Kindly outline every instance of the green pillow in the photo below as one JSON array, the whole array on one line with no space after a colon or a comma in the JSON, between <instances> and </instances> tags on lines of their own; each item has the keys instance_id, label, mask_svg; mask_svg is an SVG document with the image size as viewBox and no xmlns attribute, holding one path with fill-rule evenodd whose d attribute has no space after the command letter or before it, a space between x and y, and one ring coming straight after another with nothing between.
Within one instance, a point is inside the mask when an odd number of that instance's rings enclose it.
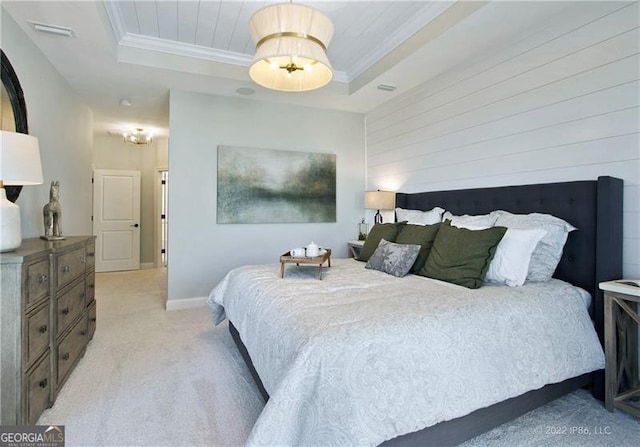
<instances>
[{"instance_id":1,"label":"green pillow","mask_svg":"<svg viewBox=\"0 0 640 447\"><path fill-rule=\"evenodd\" d=\"M381 239L384 239L389 242L395 242L400 229L407 223L406 222L393 223L375 224L374 226L368 234L362 249L358 257L358 260L363 261L368 261L371 256L379 245Z\"/></svg>"},{"instance_id":2,"label":"green pillow","mask_svg":"<svg viewBox=\"0 0 640 447\"><path fill-rule=\"evenodd\" d=\"M422 246L415 261L411 268L411 273L417 273L422 269L427 259L441 224L440 223L429 225L423 225L407 224L403 226L398 235L395 242L399 244L416 244Z\"/></svg>"},{"instance_id":3,"label":"green pillow","mask_svg":"<svg viewBox=\"0 0 640 447\"><path fill-rule=\"evenodd\" d=\"M482 230L472 230L442 224L437 234L431 250L426 262L419 274L428 277L456 284L472 289L479 288L482 284L498 245L507 230L505 227L494 227Z\"/></svg>"}]
</instances>

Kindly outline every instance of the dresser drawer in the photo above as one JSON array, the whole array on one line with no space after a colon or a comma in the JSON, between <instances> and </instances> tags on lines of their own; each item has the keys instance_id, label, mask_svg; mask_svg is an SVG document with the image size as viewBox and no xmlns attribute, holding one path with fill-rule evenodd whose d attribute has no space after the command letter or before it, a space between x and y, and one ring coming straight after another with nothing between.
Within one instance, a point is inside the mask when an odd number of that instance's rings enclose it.
<instances>
[{"instance_id":1,"label":"dresser drawer","mask_svg":"<svg viewBox=\"0 0 640 447\"><path fill-rule=\"evenodd\" d=\"M86 296L94 293L95 271L95 259L87 260L87 252L93 253L95 246L95 236L68 236L64 239L53 242L44 240L39 237L23 239L20 248L14 251L0 253L0 341L0 426L24 426L36 423L43 410L51 406L86 347L88 330L88 312L95 299L88 303ZM60 367L57 361L60 353ZM62 380L58 381L59 373Z\"/></svg>"},{"instance_id":2,"label":"dresser drawer","mask_svg":"<svg viewBox=\"0 0 640 447\"><path fill-rule=\"evenodd\" d=\"M42 411L50 406L51 387L50 366L50 353L47 353L38 364L27 373L26 384L26 413L28 424L35 424Z\"/></svg>"},{"instance_id":3,"label":"dresser drawer","mask_svg":"<svg viewBox=\"0 0 640 447\"><path fill-rule=\"evenodd\" d=\"M69 324L77 318L85 309L86 305L85 296L86 296L84 279L79 281L60 296L57 300L57 311L56 315L57 321L57 335L59 335L67 329Z\"/></svg>"},{"instance_id":4,"label":"dresser drawer","mask_svg":"<svg viewBox=\"0 0 640 447\"><path fill-rule=\"evenodd\" d=\"M87 320L85 313L85 317L79 319L75 324L71 330L58 345L57 354L57 374L56 383L59 385L66 377L87 344Z\"/></svg>"},{"instance_id":5,"label":"dresser drawer","mask_svg":"<svg viewBox=\"0 0 640 447\"><path fill-rule=\"evenodd\" d=\"M86 246L86 270L87 272L95 270L95 243L92 242Z\"/></svg>"},{"instance_id":6,"label":"dresser drawer","mask_svg":"<svg viewBox=\"0 0 640 447\"><path fill-rule=\"evenodd\" d=\"M92 339L96 329L97 322L96 301L94 300L89 306L87 310L88 316L88 340Z\"/></svg>"},{"instance_id":7,"label":"dresser drawer","mask_svg":"<svg viewBox=\"0 0 640 447\"><path fill-rule=\"evenodd\" d=\"M57 260L57 269L58 281L57 286L60 288L77 278L85 274L86 256L85 247L76 249L66 254L59 256Z\"/></svg>"},{"instance_id":8,"label":"dresser drawer","mask_svg":"<svg viewBox=\"0 0 640 447\"><path fill-rule=\"evenodd\" d=\"M50 287L49 280L49 259L45 259L41 261L27 266L26 285L25 289L26 295L26 306L28 307L49 294Z\"/></svg>"},{"instance_id":9,"label":"dresser drawer","mask_svg":"<svg viewBox=\"0 0 640 447\"><path fill-rule=\"evenodd\" d=\"M30 364L49 347L50 334L51 328L49 319L50 307L50 303L49 303L30 314L26 319L26 337L27 335L26 345L27 349L24 366L26 367Z\"/></svg>"}]
</instances>

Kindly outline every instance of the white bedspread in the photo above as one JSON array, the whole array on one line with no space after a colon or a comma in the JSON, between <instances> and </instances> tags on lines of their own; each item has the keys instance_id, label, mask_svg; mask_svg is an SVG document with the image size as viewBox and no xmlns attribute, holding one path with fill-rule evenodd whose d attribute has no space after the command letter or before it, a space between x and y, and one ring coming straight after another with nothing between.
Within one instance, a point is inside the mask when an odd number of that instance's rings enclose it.
<instances>
[{"instance_id":1,"label":"white bedspread","mask_svg":"<svg viewBox=\"0 0 640 447\"><path fill-rule=\"evenodd\" d=\"M400 278L364 268L364 263L349 259L335 259L330 269L323 269L323 281L317 280L317 267L288 265L284 279L280 278L280 264L242 267L232 270L210 294L209 301L216 325L227 316L238 330L270 397L246 444L252 446L368 446L454 418L514 396L604 367L604 356L579 289L558 280L519 287L487 286L473 290L414 275Z\"/></svg>"}]
</instances>

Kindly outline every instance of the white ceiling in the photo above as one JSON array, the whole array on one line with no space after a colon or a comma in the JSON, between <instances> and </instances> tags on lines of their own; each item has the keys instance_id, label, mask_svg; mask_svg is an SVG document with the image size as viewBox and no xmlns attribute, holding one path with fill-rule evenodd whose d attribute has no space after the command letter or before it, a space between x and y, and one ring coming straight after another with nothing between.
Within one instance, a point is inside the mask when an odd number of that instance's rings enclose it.
<instances>
[{"instance_id":1,"label":"white ceiling","mask_svg":"<svg viewBox=\"0 0 640 447\"><path fill-rule=\"evenodd\" d=\"M252 58L255 48L248 31L248 22L253 14L267 4L278 3L278 1L175 1L135 1L104 2L107 13L119 40L129 45L194 55L220 62L246 66ZM389 51L400 44L449 7L453 2L386 1L326 2L309 2L305 4L321 11L333 20L335 33L327 51L339 81L346 82L355 78Z\"/></svg>"},{"instance_id":2,"label":"white ceiling","mask_svg":"<svg viewBox=\"0 0 640 447\"><path fill-rule=\"evenodd\" d=\"M2 6L35 43L87 105L93 109L96 133L135 127L151 128L160 134L168 133L169 91L175 89L238 97L237 88L250 88L256 92L246 98L360 112L366 112L444 71L470 60L475 60L518 35L539 29L547 19L560 13L567 7L565 2L500 2L487 4L479 1L452 2L440 1L326 1L304 2L327 15L334 24L334 36L328 47L328 55L336 73L331 85L312 92L298 93L275 92L256 85L248 78L248 66L255 48L249 36L247 25L251 15L266 4L278 1L204 0L67 1L2 1ZM70 38L36 32L30 22L36 22L72 28L74 36ZM394 93L376 89L380 83L399 87ZM121 106L120 101L126 97L132 106Z\"/></svg>"}]
</instances>

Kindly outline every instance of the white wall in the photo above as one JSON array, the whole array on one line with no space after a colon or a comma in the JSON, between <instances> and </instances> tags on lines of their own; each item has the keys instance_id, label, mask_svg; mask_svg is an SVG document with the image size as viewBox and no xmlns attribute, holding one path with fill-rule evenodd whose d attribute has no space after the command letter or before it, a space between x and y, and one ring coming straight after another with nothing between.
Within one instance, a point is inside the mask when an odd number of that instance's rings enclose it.
<instances>
[{"instance_id":1,"label":"white wall","mask_svg":"<svg viewBox=\"0 0 640 447\"><path fill-rule=\"evenodd\" d=\"M639 66L638 3L582 2L540 29L523 31L521 40L506 43L503 47L442 75L368 114L366 119L368 187L411 192L592 179L604 174L624 178L624 276L640 278L640 217ZM486 5L476 14L490 14L500 3Z\"/></svg>"},{"instance_id":2,"label":"white wall","mask_svg":"<svg viewBox=\"0 0 640 447\"><path fill-rule=\"evenodd\" d=\"M39 50L17 25L6 11L2 10L1 46L17 74L24 93L28 117L29 133L38 138L45 184L24 187L17 203L21 208L22 238L37 237L43 233L42 207L48 202L50 182L57 179L61 182L60 199L63 210L63 234L68 235L88 235L92 233L91 214L92 203L91 168L92 133L93 119L92 112L80 99Z\"/></svg>"},{"instance_id":3,"label":"white wall","mask_svg":"<svg viewBox=\"0 0 640 447\"><path fill-rule=\"evenodd\" d=\"M143 265L151 266L154 262L155 234L156 220L154 204L155 198L154 192L157 168L164 168L168 167L168 140L164 138L155 138L150 145L132 145L124 143L122 138L106 135L95 135L94 144L93 164L95 169L136 170L141 172L141 185L140 260Z\"/></svg>"},{"instance_id":4,"label":"white wall","mask_svg":"<svg viewBox=\"0 0 640 447\"><path fill-rule=\"evenodd\" d=\"M292 247L314 242L333 249L334 257L347 257L347 241L357 236L357 224L362 216L364 177L364 115L191 93L172 91L170 98L169 197L168 300L175 300L203 297L234 267L254 263L278 263L279 256ZM306 224L216 224L217 145L222 145L315 152L335 153L337 164L337 222Z\"/></svg>"}]
</instances>

